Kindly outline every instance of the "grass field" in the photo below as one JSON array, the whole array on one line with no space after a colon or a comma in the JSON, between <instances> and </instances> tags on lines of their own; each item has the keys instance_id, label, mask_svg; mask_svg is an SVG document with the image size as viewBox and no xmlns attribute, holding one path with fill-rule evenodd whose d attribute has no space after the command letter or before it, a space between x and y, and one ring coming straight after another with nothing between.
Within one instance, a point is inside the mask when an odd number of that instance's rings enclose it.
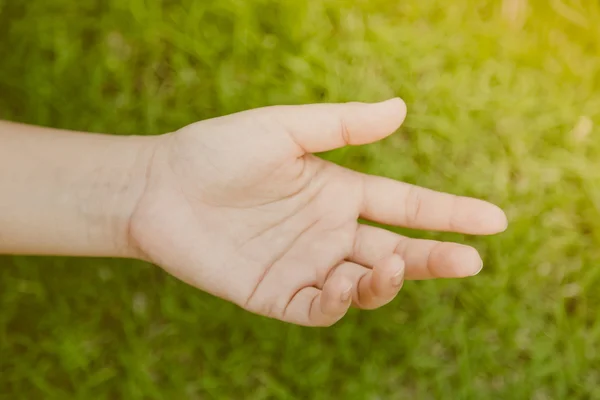
<instances>
[{"instance_id":1,"label":"grass field","mask_svg":"<svg viewBox=\"0 0 600 400\"><path fill-rule=\"evenodd\" d=\"M406 100L410 112L403 129L382 143L328 153L325 157L357 170L388 176L439 190L484 198L503 206L511 220L508 232L491 238L476 238L426 232L404 232L410 235L463 241L479 248L486 266L479 276L466 280L409 282L395 302L375 312L352 312L340 323L328 329L301 328L258 317L183 285L154 266L119 260L17 257L0 259L0 399L488 399L600 399L600 157L600 5L595 1L573 0L536 1L332 0L289 1L273 0L0 0L0 118L64 128L125 134L159 134L198 120L263 105L379 100L398 95Z\"/></svg>"}]
</instances>

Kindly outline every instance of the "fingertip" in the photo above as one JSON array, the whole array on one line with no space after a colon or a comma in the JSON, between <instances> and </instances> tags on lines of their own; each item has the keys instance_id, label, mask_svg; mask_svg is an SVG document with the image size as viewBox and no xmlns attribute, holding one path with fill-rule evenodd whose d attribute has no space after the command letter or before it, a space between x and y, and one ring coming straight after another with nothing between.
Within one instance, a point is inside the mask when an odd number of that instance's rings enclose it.
<instances>
[{"instance_id":1,"label":"fingertip","mask_svg":"<svg viewBox=\"0 0 600 400\"><path fill-rule=\"evenodd\" d=\"M331 316L343 316L350 306L353 287L352 281L345 277L341 277L337 279L329 282L323 287L323 293L322 312Z\"/></svg>"},{"instance_id":2,"label":"fingertip","mask_svg":"<svg viewBox=\"0 0 600 400\"><path fill-rule=\"evenodd\" d=\"M395 97L390 99L383 101L379 103L375 103L376 106L381 108L383 113L389 118L385 119L390 123L386 130L392 132L399 128L405 120L407 113L407 106L405 102L399 97Z\"/></svg>"},{"instance_id":3,"label":"fingertip","mask_svg":"<svg viewBox=\"0 0 600 400\"><path fill-rule=\"evenodd\" d=\"M400 285L404 278L405 267L405 263L402 257L398 253L394 253L383 260L382 263L381 268L385 270L385 274L388 281L386 284L390 285L389 284L391 281L394 287Z\"/></svg>"},{"instance_id":4,"label":"fingertip","mask_svg":"<svg viewBox=\"0 0 600 400\"><path fill-rule=\"evenodd\" d=\"M508 219L504 211L499 207L493 204L490 204L491 207L484 220L485 225L488 229L490 234L494 234L504 232L508 227Z\"/></svg>"},{"instance_id":5,"label":"fingertip","mask_svg":"<svg viewBox=\"0 0 600 400\"><path fill-rule=\"evenodd\" d=\"M483 262L481 257L476 249L470 246L463 245L453 246L453 250L448 255L448 262L455 267L448 269L454 272L454 277L461 278L477 275L481 270L483 266Z\"/></svg>"},{"instance_id":6,"label":"fingertip","mask_svg":"<svg viewBox=\"0 0 600 400\"><path fill-rule=\"evenodd\" d=\"M402 117L402 121L404 120L407 114L407 105L405 101L401 98L399 97L395 97L387 101L393 104L396 108L398 113L398 115Z\"/></svg>"},{"instance_id":7,"label":"fingertip","mask_svg":"<svg viewBox=\"0 0 600 400\"><path fill-rule=\"evenodd\" d=\"M399 254L395 253L394 253L388 258L388 262L393 265L397 268L400 269L400 268L404 269L405 265L405 261L404 260Z\"/></svg>"},{"instance_id":8,"label":"fingertip","mask_svg":"<svg viewBox=\"0 0 600 400\"><path fill-rule=\"evenodd\" d=\"M472 274L472 276L476 276L477 275L482 271L483 267L483 260L482 260L479 268L476 272Z\"/></svg>"},{"instance_id":9,"label":"fingertip","mask_svg":"<svg viewBox=\"0 0 600 400\"><path fill-rule=\"evenodd\" d=\"M509 223L508 218L505 212L500 207L496 206L500 215L499 218L499 222L500 222L499 226L501 226L500 232L503 232L507 230L508 228Z\"/></svg>"},{"instance_id":10,"label":"fingertip","mask_svg":"<svg viewBox=\"0 0 600 400\"><path fill-rule=\"evenodd\" d=\"M504 211L496 205L480 199L468 199L461 208L462 220L464 221L462 225L464 229L459 229L469 234L482 235L494 235L505 231L508 226L508 220Z\"/></svg>"},{"instance_id":11,"label":"fingertip","mask_svg":"<svg viewBox=\"0 0 600 400\"><path fill-rule=\"evenodd\" d=\"M393 287L395 288L399 288L403 285L404 279L404 267L401 267L403 268L399 270L391 277L390 281Z\"/></svg>"},{"instance_id":12,"label":"fingertip","mask_svg":"<svg viewBox=\"0 0 600 400\"><path fill-rule=\"evenodd\" d=\"M342 303L345 303L349 301L352 295L352 291L353 285L351 284L349 284L342 292L340 296L340 301L341 299Z\"/></svg>"},{"instance_id":13,"label":"fingertip","mask_svg":"<svg viewBox=\"0 0 600 400\"><path fill-rule=\"evenodd\" d=\"M386 302L391 300L401 288L404 282L405 268L405 263L403 259L400 255L394 253L380 261L380 263L374 267L373 274L373 278L371 281L371 288L374 295L380 298L386 299Z\"/></svg>"},{"instance_id":14,"label":"fingertip","mask_svg":"<svg viewBox=\"0 0 600 400\"><path fill-rule=\"evenodd\" d=\"M403 259L397 254L393 254L390 259L390 263L392 264L391 268L393 272L390 281L391 284L394 289L399 290L402 286L404 282L405 270L405 263Z\"/></svg>"}]
</instances>

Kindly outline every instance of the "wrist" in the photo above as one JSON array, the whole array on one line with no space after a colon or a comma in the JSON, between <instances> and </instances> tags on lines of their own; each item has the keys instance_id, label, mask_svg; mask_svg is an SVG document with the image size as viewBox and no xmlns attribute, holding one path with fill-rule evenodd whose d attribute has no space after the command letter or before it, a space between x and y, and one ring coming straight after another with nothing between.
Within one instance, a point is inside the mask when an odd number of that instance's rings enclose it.
<instances>
[{"instance_id":1,"label":"wrist","mask_svg":"<svg viewBox=\"0 0 600 400\"><path fill-rule=\"evenodd\" d=\"M158 145L162 136L114 136L114 152L112 157L106 159L99 171L97 176L91 180L92 188L90 195L92 203L96 203L96 207L88 208L87 223L90 230L90 237L93 237L92 231L97 233L96 241L104 244L108 256L140 259L144 258L131 236L131 219L146 189L148 172Z\"/></svg>"},{"instance_id":2,"label":"wrist","mask_svg":"<svg viewBox=\"0 0 600 400\"><path fill-rule=\"evenodd\" d=\"M161 137L121 136L74 132L12 123L0 122L0 248L0 253L11 254L122 257L139 257L135 247L131 245L128 232L131 215L144 191L147 171L155 149Z\"/></svg>"}]
</instances>

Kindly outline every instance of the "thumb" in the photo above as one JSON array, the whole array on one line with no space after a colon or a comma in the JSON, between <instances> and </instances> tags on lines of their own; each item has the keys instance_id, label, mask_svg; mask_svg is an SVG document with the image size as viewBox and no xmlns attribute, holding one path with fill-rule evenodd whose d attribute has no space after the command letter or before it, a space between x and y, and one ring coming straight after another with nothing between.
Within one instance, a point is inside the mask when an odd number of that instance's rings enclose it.
<instances>
[{"instance_id":1,"label":"thumb","mask_svg":"<svg viewBox=\"0 0 600 400\"><path fill-rule=\"evenodd\" d=\"M406 104L399 98L394 98L383 102L375 103L317 104L294 106L280 106L270 107L271 114L282 126L299 148L302 153L315 153L327 151L349 145L360 145L375 142L388 136L397 130L404 120L406 115Z\"/></svg>"}]
</instances>

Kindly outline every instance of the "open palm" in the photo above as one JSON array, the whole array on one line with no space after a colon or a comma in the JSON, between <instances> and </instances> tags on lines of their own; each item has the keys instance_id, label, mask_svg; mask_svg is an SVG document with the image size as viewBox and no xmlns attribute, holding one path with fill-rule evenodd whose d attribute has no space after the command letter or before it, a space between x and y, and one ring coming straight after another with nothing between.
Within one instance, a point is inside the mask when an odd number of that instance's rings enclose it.
<instances>
[{"instance_id":1,"label":"open palm","mask_svg":"<svg viewBox=\"0 0 600 400\"><path fill-rule=\"evenodd\" d=\"M377 141L393 133L403 121L407 110L401 100L393 99L382 103L372 104L357 103L267 107L200 122L161 137L148 170L147 186L131 220L131 238L145 257L185 282L259 314L302 325L317 326L331 325L343 317L350 305L368 309L380 307L393 299L406 279L424 279L442 277L463 277L476 274L482 266L477 250L464 245L406 238L386 230L357 223L359 218L390 225L473 234L494 234L506 228L506 216L495 206L479 200L444 194L379 177L365 175L322 160L313 154L349 145L358 145Z\"/></svg>"}]
</instances>

